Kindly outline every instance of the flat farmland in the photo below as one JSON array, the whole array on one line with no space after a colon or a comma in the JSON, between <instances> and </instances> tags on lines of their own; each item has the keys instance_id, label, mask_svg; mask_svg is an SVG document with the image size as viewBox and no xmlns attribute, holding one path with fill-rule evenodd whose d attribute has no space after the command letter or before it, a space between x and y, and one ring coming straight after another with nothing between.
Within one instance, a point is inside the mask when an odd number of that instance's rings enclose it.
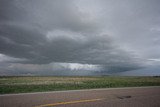
<instances>
[{"instance_id":1,"label":"flat farmland","mask_svg":"<svg viewBox=\"0 0 160 107\"><path fill-rule=\"evenodd\" d=\"M59 77L53 76L55 77L49 76L51 77L0 77L0 94L17 93L36 92L54 91L67 90L72 90L87 89L106 88L126 87L133 87L152 86L160 86L160 77L126 77L110 76L106 76L88 77L79 76L73 77Z\"/></svg>"}]
</instances>

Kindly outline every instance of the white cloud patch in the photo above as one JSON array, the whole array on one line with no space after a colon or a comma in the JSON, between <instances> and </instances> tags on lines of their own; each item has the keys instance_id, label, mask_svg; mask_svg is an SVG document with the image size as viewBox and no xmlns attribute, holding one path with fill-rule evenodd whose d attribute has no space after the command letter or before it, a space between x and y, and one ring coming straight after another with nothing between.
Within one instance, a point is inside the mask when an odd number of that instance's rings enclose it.
<instances>
[{"instance_id":1,"label":"white cloud patch","mask_svg":"<svg viewBox=\"0 0 160 107\"><path fill-rule=\"evenodd\" d=\"M159 63L160 59L160 58L158 59L147 59L150 61L158 61Z\"/></svg>"},{"instance_id":2,"label":"white cloud patch","mask_svg":"<svg viewBox=\"0 0 160 107\"><path fill-rule=\"evenodd\" d=\"M86 42L87 42L87 38L82 34L75 32L60 30L55 30L47 32L47 35L46 36L49 41L53 41L59 39L65 39L63 38L70 40L72 40L76 42L80 42L79 41L83 43Z\"/></svg>"},{"instance_id":3,"label":"white cloud patch","mask_svg":"<svg viewBox=\"0 0 160 107\"><path fill-rule=\"evenodd\" d=\"M26 59L16 58L12 57L2 54L0 54L0 62L21 62L26 61Z\"/></svg>"}]
</instances>

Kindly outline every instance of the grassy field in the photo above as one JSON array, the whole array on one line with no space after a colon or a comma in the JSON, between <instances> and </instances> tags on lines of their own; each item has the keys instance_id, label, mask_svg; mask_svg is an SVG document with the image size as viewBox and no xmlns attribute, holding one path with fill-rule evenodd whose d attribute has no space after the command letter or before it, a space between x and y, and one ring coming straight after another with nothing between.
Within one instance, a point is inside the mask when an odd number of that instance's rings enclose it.
<instances>
[{"instance_id":1,"label":"grassy field","mask_svg":"<svg viewBox=\"0 0 160 107\"><path fill-rule=\"evenodd\" d=\"M82 89L101 88L120 87L130 87L149 86L160 86L160 77L116 77L105 76L101 77L0 77L0 94L13 93L35 92L49 91L64 90L71 90Z\"/></svg>"}]
</instances>

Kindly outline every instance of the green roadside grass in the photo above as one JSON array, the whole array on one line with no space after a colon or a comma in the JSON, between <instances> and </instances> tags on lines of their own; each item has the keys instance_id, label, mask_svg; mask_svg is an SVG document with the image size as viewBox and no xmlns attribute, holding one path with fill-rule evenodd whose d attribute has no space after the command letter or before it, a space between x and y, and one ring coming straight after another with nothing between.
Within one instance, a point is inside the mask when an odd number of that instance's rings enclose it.
<instances>
[{"instance_id":1,"label":"green roadside grass","mask_svg":"<svg viewBox=\"0 0 160 107\"><path fill-rule=\"evenodd\" d=\"M84 89L107 88L126 87L132 87L151 86L160 86L160 77L118 77L112 76L114 77L109 76L95 77L80 77L76 76L78 77L0 77L0 94L18 93L35 92L57 91L64 90L75 90Z\"/></svg>"}]
</instances>

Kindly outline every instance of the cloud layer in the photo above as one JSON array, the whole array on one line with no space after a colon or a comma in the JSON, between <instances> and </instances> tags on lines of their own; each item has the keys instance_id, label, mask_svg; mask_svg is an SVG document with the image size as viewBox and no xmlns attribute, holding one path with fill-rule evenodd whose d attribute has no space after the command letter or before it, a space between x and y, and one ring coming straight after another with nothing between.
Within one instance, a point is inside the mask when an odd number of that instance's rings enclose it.
<instances>
[{"instance_id":1,"label":"cloud layer","mask_svg":"<svg viewBox=\"0 0 160 107\"><path fill-rule=\"evenodd\" d=\"M0 5L0 70L1 74L33 74L62 75L60 74L71 75L74 71L78 71L74 74L83 75L96 74L103 74L107 73L120 72L137 69L151 65L155 65L157 59L160 59L160 52L158 49L160 46L159 42L160 38L159 36L160 32L159 27L160 9L158 5L159 1L155 0L133 1L129 0L121 1L120 0L116 1L112 0L108 1L102 0L101 1L95 0L91 1L79 0L44 0L15 0L9 1L5 0L0 0ZM154 58L155 60L149 60Z\"/></svg>"}]
</instances>

